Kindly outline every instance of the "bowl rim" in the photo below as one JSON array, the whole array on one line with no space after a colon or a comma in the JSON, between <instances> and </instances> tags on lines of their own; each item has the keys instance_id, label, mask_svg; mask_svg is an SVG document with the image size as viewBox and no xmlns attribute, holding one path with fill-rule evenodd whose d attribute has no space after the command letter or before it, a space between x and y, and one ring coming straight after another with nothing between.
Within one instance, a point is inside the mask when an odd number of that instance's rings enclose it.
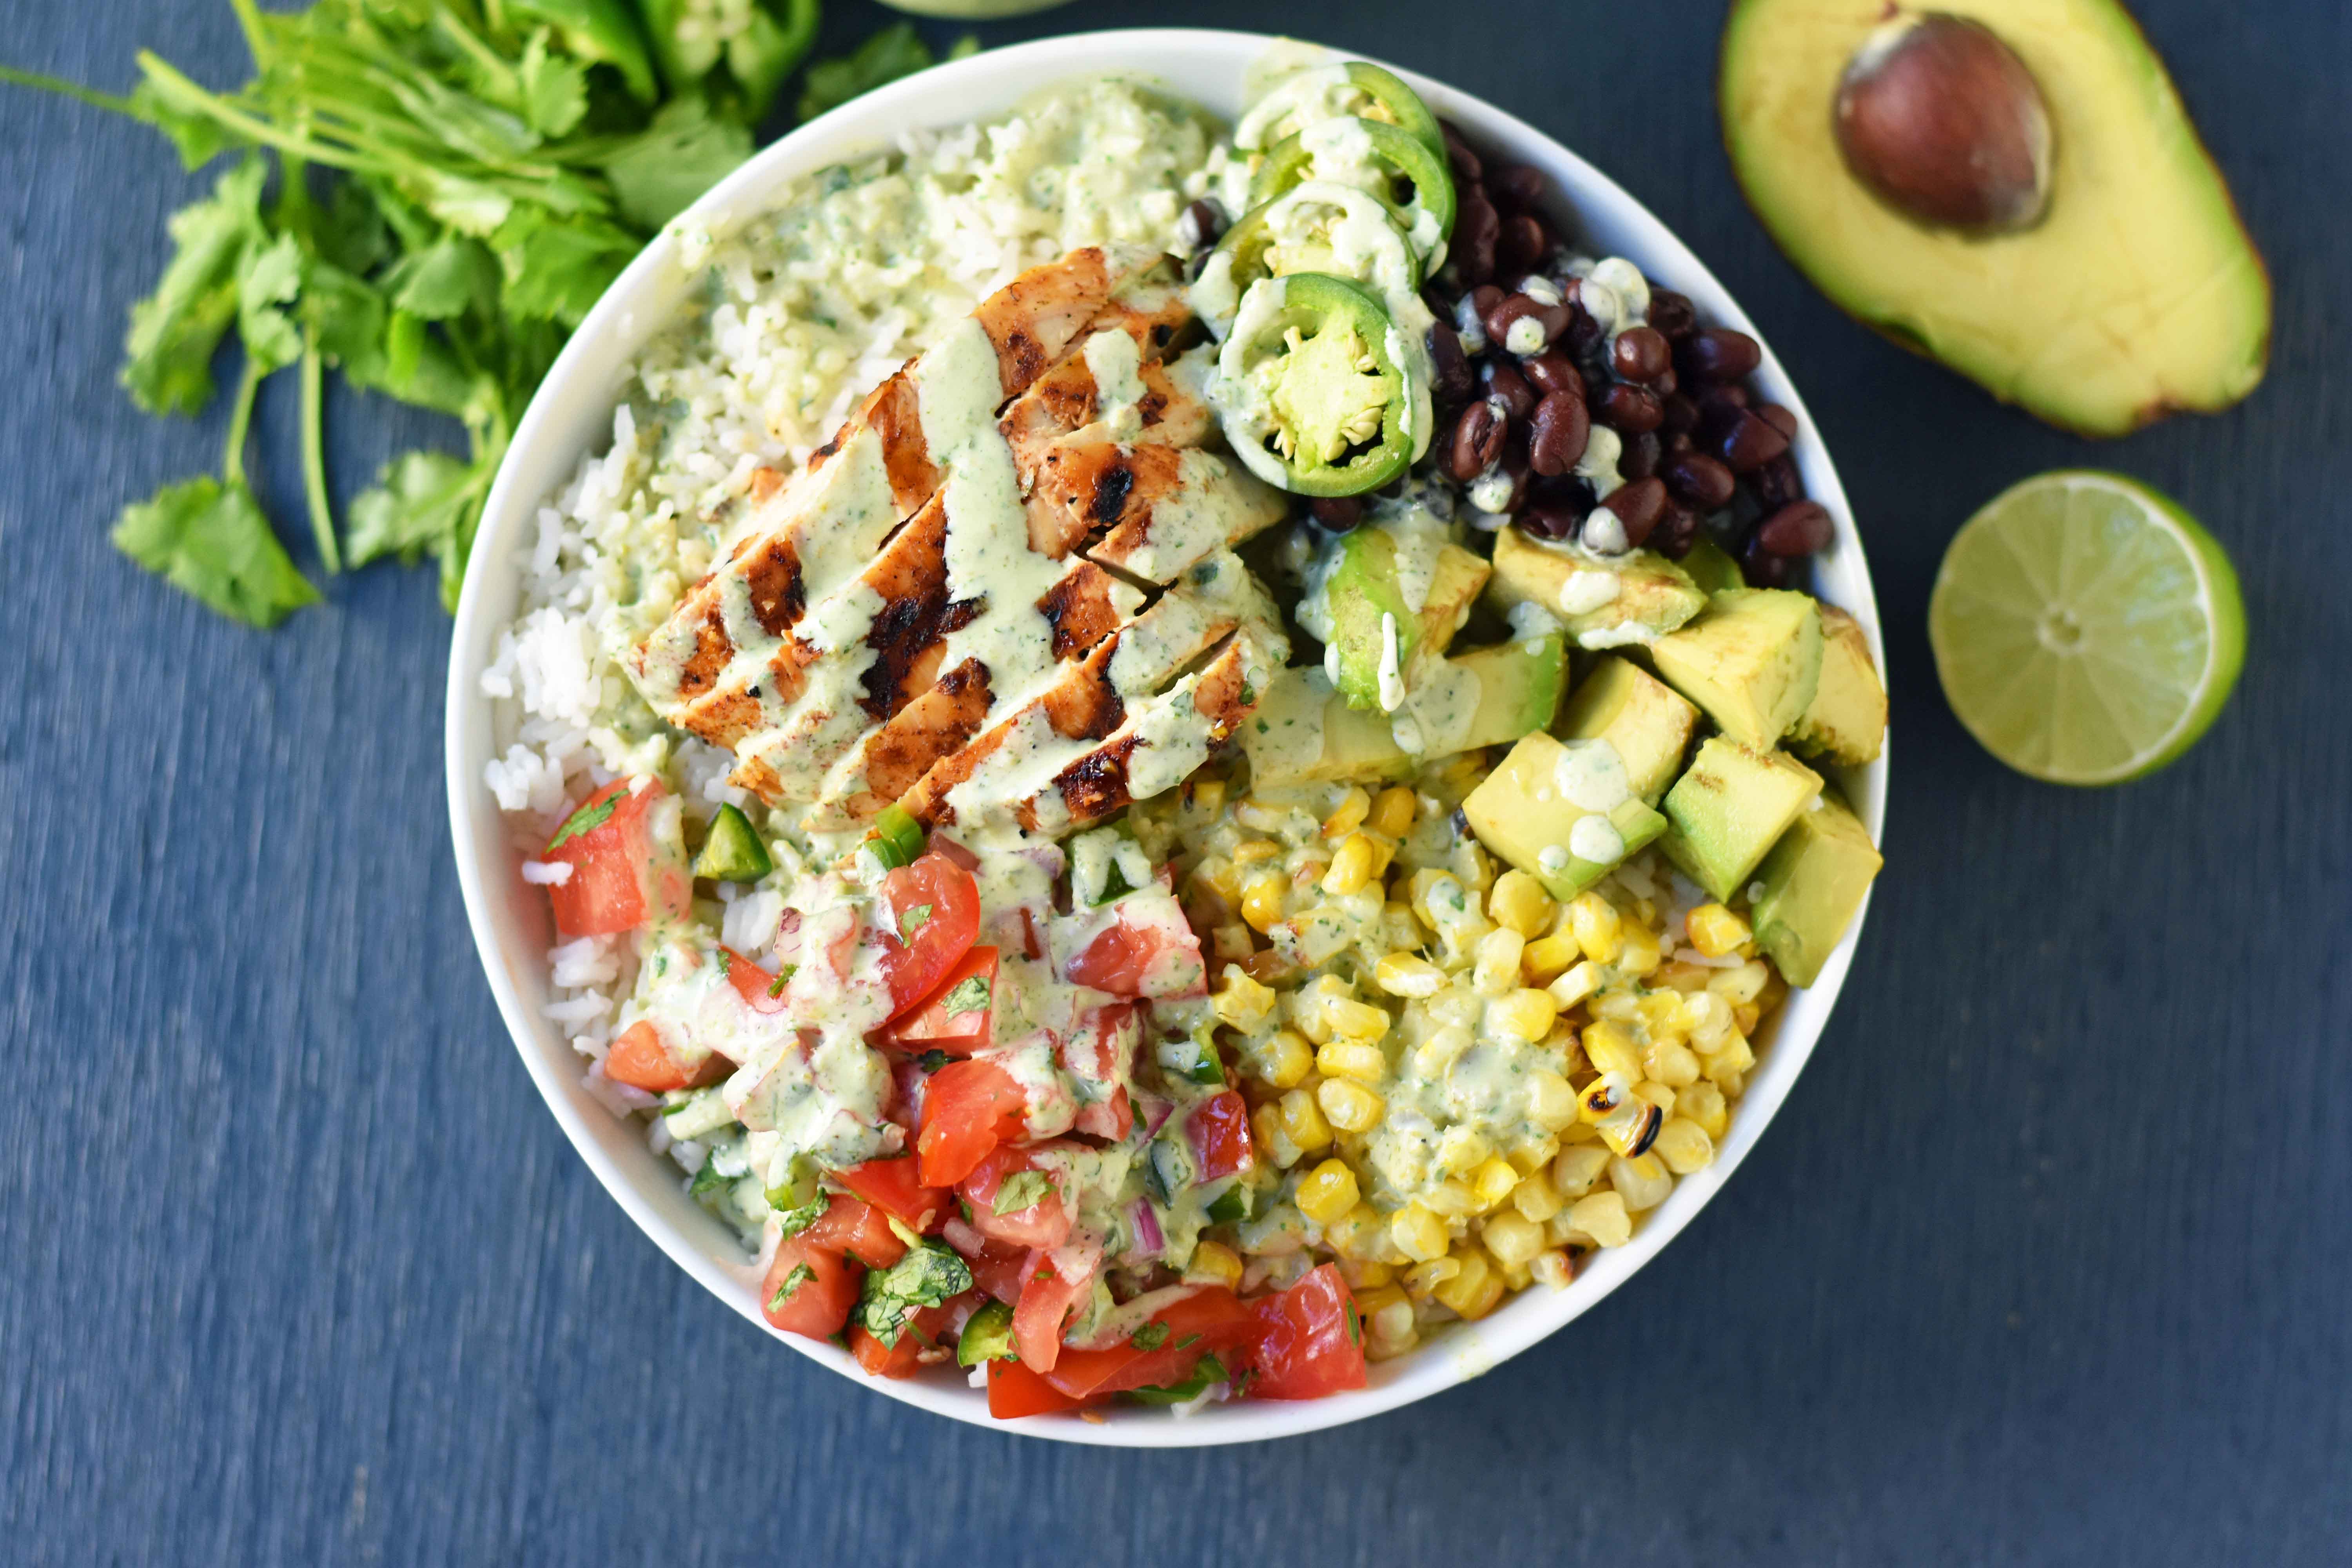
<instances>
[{"instance_id":1,"label":"bowl rim","mask_svg":"<svg viewBox=\"0 0 2352 1568\"><path fill-rule=\"evenodd\" d=\"M1370 1387L1303 1403L1240 1401L1173 1420L1164 1411L1120 1408L1097 1422L1049 1416L994 1421L980 1391L932 1377L867 1379L840 1348L775 1331L759 1312L757 1265L744 1263L733 1234L684 1198L674 1163L649 1150L636 1121L615 1116L586 1093L572 1047L527 999L517 969L528 961L544 986L545 923L515 908L519 863L482 772L496 752L491 701L478 688L498 634L520 608L519 543L548 489L523 472L554 425L597 407L604 434L566 443L560 475L608 441L611 413L628 364L670 317L641 323L638 313L678 264L681 232L756 219L789 181L845 158L879 150L908 126L945 127L1008 110L1039 87L1088 73L1166 81L1173 61L1231 70L1236 99L1243 71L1270 49L1297 41L1239 31L1168 26L1076 33L1004 47L933 68L856 99L762 149L656 236L592 309L541 382L518 426L488 500L452 626L445 713L446 782L459 885L478 952L507 1029L540 1095L597 1180L658 1248L739 1314L802 1354L892 1398L960 1421L1054 1440L1114 1447L1202 1447L1303 1434L1368 1418L1454 1387L1555 1333L1612 1293L1678 1235L1738 1169L1785 1101L1834 1008L1868 915L1869 896L1813 987L1790 994L1713 1165L1681 1179L1627 1246L1591 1255L1566 1290L1523 1290L1486 1320L1454 1327L1406 1355L1374 1367ZM1580 235L1612 227L1639 241L1615 249L1697 303L1704 319L1747 332L1764 346L1755 383L1800 418L1796 457L1810 496L1832 514L1836 540L1817 563L1817 581L1835 575L1835 602L1859 621L1884 678L1885 653L1866 558L1846 498L1815 424L1763 334L1709 270L1664 223L1608 176L1528 122L1448 85L1375 57L1326 48L1327 59L1370 59L1397 72L1444 118L1550 175ZM1875 842L1883 844L1890 744L1872 765L1838 775ZM991 107L944 109L980 90Z\"/></svg>"}]
</instances>

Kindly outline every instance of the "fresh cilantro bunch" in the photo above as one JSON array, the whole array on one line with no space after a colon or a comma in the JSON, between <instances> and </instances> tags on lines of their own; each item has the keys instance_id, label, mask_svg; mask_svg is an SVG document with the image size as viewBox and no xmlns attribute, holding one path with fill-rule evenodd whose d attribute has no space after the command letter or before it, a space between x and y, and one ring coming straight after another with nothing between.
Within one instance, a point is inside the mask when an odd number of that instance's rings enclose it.
<instances>
[{"instance_id":1,"label":"fresh cilantro bunch","mask_svg":"<svg viewBox=\"0 0 2352 1568\"><path fill-rule=\"evenodd\" d=\"M256 63L255 77L234 93L208 90L152 53L140 54L141 83L125 98L2 67L0 79L59 91L150 123L171 139L189 169L228 159L211 194L171 218L173 253L152 294L133 308L121 381L147 412L194 414L215 395L212 360L232 332L245 352L221 472L175 482L125 510L112 537L126 554L238 622L267 628L319 596L288 556L247 481L243 457L258 386L279 369L299 371L305 504L322 564L331 573L384 557L437 563L444 603L453 606L485 498L523 408L571 331L651 234L748 156L757 123L816 37L819 0L320 0L295 13L263 13L254 0L231 0ZM340 531L325 484L322 385L331 368L350 384L457 417L468 436L465 456L422 449L399 456L346 508ZM902 25L851 58L813 70L806 114L931 62L928 48Z\"/></svg>"}]
</instances>

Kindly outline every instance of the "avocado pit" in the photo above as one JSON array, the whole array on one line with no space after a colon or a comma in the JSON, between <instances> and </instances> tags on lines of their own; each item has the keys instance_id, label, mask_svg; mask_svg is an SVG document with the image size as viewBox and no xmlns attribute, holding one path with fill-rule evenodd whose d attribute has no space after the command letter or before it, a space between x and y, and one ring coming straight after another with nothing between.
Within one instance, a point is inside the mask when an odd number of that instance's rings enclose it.
<instances>
[{"instance_id":1,"label":"avocado pit","mask_svg":"<svg viewBox=\"0 0 2352 1568\"><path fill-rule=\"evenodd\" d=\"M1997 35L1979 23L1944 12L1900 13L1868 35L1840 78L1833 110L1834 137L1849 170L1884 202L1921 223L1983 235L2032 227L2047 209L2052 182L2053 132L2047 104L2031 70Z\"/></svg>"}]
</instances>

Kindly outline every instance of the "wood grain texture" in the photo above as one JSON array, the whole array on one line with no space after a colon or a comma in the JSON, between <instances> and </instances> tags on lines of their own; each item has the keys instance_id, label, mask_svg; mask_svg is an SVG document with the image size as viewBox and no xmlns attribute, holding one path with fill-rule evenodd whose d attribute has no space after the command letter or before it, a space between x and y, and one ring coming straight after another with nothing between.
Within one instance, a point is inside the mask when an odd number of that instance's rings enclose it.
<instances>
[{"instance_id":1,"label":"wood grain texture","mask_svg":"<svg viewBox=\"0 0 2352 1568\"><path fill-rule=\"evenodd\" d=\"M137 417L113 383L125 309L152 283L164 216L199 187L151 133L68 103L0 91L0 361L10 395L0 426L0 1042L17 1077L0 1110L0 1560L23 1563L1012 1563L1050 1539L1088 1563L1588 1561L1605 1563L2339 1563L2352 1553L2352 899L2351 326L2352 149L2339 124L2352 23L2328 0L2231 9L2171 0L2143 5L2277 278L2279 336L2269 382L2246 408L2095 447L2049 431L1845 322L1780 259L1738 201L1707 107L1717 5L1101 4L982 30L988 40L1149 21L1286 26L1409 60L1550 129L1641 195L1724 275L1807 389L1861 513L1887 617L1899 754L1885 881L1859 965L1811 1070L1741 1177L1657 1264L1567 1332L1476 1384L1370 1425L1252 1450L1130 1456L1027 1443L908 1412L773 1348L667 1264L593 1184L541 1107L499 1026L464 929L443 819L438 739L446 628L425 574L362 574L269 637L227 626L118 560L104 531L121 503L215 460L221 416L166 425ZM2236 555L2253 621L2243 690L2208 740L2165 775L2116 793L2066 794L2013 777L1973 747L1942 705L1920 626L1943 543L1975 504L2028 471L2088 460L2137 473L2180 495ZM244 70L225 5L88 0L10 6L5 58L116 87L143 44L221 83ZM337 492L434 427L369 400L331 407ZM271 386L266 486L296 516L289 389ZM883 13L838 0L827 39L853 40Z\"/></svg>"}]
</instances>

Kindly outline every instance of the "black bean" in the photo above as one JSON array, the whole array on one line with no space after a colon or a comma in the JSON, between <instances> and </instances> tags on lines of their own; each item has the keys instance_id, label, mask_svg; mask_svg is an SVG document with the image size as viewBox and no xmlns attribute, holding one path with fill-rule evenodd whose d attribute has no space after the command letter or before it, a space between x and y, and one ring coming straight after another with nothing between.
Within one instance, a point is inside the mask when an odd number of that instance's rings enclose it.
<instances>
[{"instance_id":1,"label":"black bean","mask_svg":"<svg viewBox=\"0 0 2352 1568\"><path fill-rule=\"evenodd\" d=\"M1484 312L1483 323L1491 343L1507 352L1520 353L1508 347L1509 329L1521 320L1533 320L1542 331L1542 345L1526 353L1542 353L1569 324L1569 308L1564 304L1548 304L1526 293L1515 293Z\"/></svg>"},{"instance_id":2,"label":"black bean","mask_svg":"<svg viewBox=\"0 0 2352 1568\"><path fill-rule=\"evenodd\" d=\"M1531 416L1539 402L1538 395L1520 372L1507 363L1495 363L1483 367L1483 380L1488 395L1502 400L1510 417L1524 420Z\"/></svg>"},{"instance_id":3,"label":"black bean","mask_svg":"<svg viewBox=\"0 0 2352 1568\"><path fill-rule=\"evenodd\" d=\"M1617 374L1628 382L1649 383L1672 367L1672 348L1664 335L1649 326L1634 326L1618 333L1612 347L1612 365Z\"/></svg>"},{"instance_id":4,"label":"black bean","mask_svg":"<svg viewBox=\"0 0 2352 1568\"><path fill-rule=\"evenodd\" d=\"M1646 478L1656 472L1662 460L1663 444L1655 431L1633 432L1623 437L1618 467L1621 475L1629 479Z\"/></svg>"},{"instance_id":5,"label":"black bean","mask_svg":"<svg viewBox=\"0 0 2352 1568\"><path fill-rule=\"evenodd\" d=\"M1512 277L1523 276L1551 249L1551 237L1541 221L1531 214L1520 213L1503 220L1496 247L1496 264L1498 274Z\"/></svg>"},{"instance_id":6,"label":"black bean","mask_svg":"<svg viewBox=\"0 0 2352 1568\"><path fill-rule=\"evenodd\" d=\"M1611 386L1601 398L1596 415L1599 422L1624 434L1655 431L1663 420L1663 411L1657 399L1643 388L1622 383Z\"/></svg>"},{"instance_id":7,"label":"black bean","mask_svg":"<svg viewBox=\"0 0 2352 1568\"><path fill-rule=\"evenodd\" d=\"M1649 547L1671 559L1679 560L1686 556L1698 537L1700 520L1698 513L1687 508L1669 505L1650 537Z\"/></svg>"},{"instance_id":8,"label":"black bean","mask_svg":"<svg viewBox=\"0 0 2352 1568\"><path fill-rule=\"evenodd\" d=\"M1735 384L1752 374L1760 363L1761 347L1751 336L1728 329L1712 329L1694 334L1677 346L1676 364L1682 374L1690 380L1724 385Z\"/></svg>"},{"instance_id":9,"label":"black bean","mask_svg":"<svg viewBox=\"0 0 2352 1568\"><path fill-rule=\"evenodd\" d=\"M1725 408L1746 409L1752 400L1746 389L1736 385L1706 386L1697 395L1696 399L1704 416Z\"/></svg>"},{"instance_id":10,"label":"black bean","mask_svg":"<svg viewBox=\"0 0 2352 1568\"><path fill-rule=\"evenodd\" d=\"M1750 473L1788 450L1789 437L1751 410L1734 411L1715 444L1715 449L1735 474Z\"/></svg>"},{"instance_id":11,"label":"black bean","mask_svg":"<svg viewBox=\"0 0 2352 1568\"><path fill-rule=\"evenodd\" d=\"M1663 440L1663 451L1665 457L1671 458L1694 451L1693 437L1688 432L1670 431L1664 434Z\"/></svg>"},{"instance_id":12,"label":"black bean","mask_svg":"<svg viewBox=\"0 0 2352 1568\"><path fill-rule=\"evenodd\" d=\"M1662 398L1675 394L1679 389L1679 380L1675 372L1670 365L1650 382L1650 390Z\"/></svg>"},{"instance_id":13,"label":"black bean","mask_svg":"<svg viewBox=\"0 0 2352 1568\"><path fill-rule=\"evenodd\" d=\"M1468 484L1484 472L1500 455L1507 431L1506 412L1496 400L1488 399L1471 404L1463 413L1455 426L1450 453L1449 470L1457 482Z\"/></svg>"},{"instance_id":14,"label":"black bean","mask_svg":"<svg viewBox=\"0 0 2352 1568\"><path fill-rule=\"evenodd\" d=\"M1448 158L1456 179L1469 184L1476 184L1483 177L1483 162L1459 130L1450 122L1440 121L1439 125L1446 147Z\"/></svg>"},{"instance_id":15,"label":"black bean","mask_svg":"<svg viewBox=\"0 0 2352 1568\"><path fill-rule=\"evenodd\" d=\"M1805 498L1802 482L1793 459L1785 453L1761 465L1748 479L1764 510L1769 512Z\"/></svg>"},{"instance_id":16,"label":"black bean","mask_svg":"<svg viewBox=\"0 0 2352 1568\"><path fill-rule=\"evenodd\" d=\"M1565 336L1573 353L1580 360L1594 353L1601 346L1606 335L1599 322L1580 306L1571 302L1570 320Z\"/></svg>"},{"instance_id":17,"label":"black bean","mask_svg":"<svg viewBox=\"0 0 2352 1568\"><path fill-rule=\"evenodd\" d=\"M1494 277L1496 243L1500 233L1500 217L1492 203L1474 185L1460 192L1455 227L1450 248L1452 264L1463 283L1474 286L1486 284Z\"/></svg>"},{"instance_id":18,"label":"black bean","mask_svg":"<svg viewBox=\"0 0 2352 1568\"><path fill-rule=\"evenodd\" d=\"M1696 450L1678 454L1666 462L1664 472L1665 481L1678 499L1704 511L1714 511L1730 500L1737 489L1736 479L1729 468L1717 458Z\"/></svg>"},{"instance_id":19,"label":"black bean","mask_svg":"<svg viewBox=\"0 0 2352 1568\"><path fill-rule=\"evenodd\" d=\"M1202 250L1213 247L1226 230L1228 221L1224 209L1214 198L1204 197L1191 203L1180 221L1179 237L1189 250Z\"/></svg>"},{"instance_id":20,"label":"black bean","mask_svg":"<svg viewBox=\"0 0 2352 1568\"><path fill-rule=\"evenodd\" d=\"M1646 316L1649 324L1672 342L1677 342L1697 331L1695 307L1687 297L1676 291L1653 289Z\"/></svg>"},{"instance_id":21,"label":"black bean","mask_svg":"<svg viewBox=\"0 0 2352 1568\"><path fill-rule=\"evenodd\" d=\"M1739 553L1743 574L1750 587L1786 588L1793 577L1798 558L1778 555L1763 548L1757 533L1750 533Z\"/></svg>"},{"instance_id":22,"label":"black bean","mask_svg":"<svg viewBox=\"0 0 2352 1568\"><path fill-rule=\"evenodd\" d=\"M1572 537L1580 526L1583 511L1570 507L1547 503L1528 506L1517 515L1516 523L1522 531L1539 538L1557 540Z\"/></svg>"},{"instance_id":23,"label":"black bean","mask_svg":"<svg viewBox=\"0 0 2352 1568\"><path fill-rule=\"evenodd\" d=\"M1812 554L1827 547L1834 536L1834 525L1827 510L1817 502L1803 500L1789 504L1772 513L1757 525L1753 537L1758 547L1777 556L1800 557Z\"/></svg>"},{"instance_id":24,"label":"black bean","mask_svg":"<svg viewBox=\"0 0 2352 1568\"><path fill-rule=\"evenodd\" d=\"M1590 438L1590 416L1582 399L1557 391L1548 395L1537 405L1530 421L1529 464L1536 473L1548 476L1568 473L1583 456Z\"/></svg>"},{"instance_id":25,"label":"black bean","mask_svg":"<svg viewBox=\"0 0 2352 1568\"><path fill-rule=\"evenodd\" d=\"M1763 403L1754 405L1758 414L1791 442L1796 438L1799 429L1799 421L1793 411L1782 405L1770 403Z\"/></svg>"},{"instance_id":26,"label":"black bean","mask_svg":"<svg viewBox=\"0 0 2352 1568\"><path fill-rule=\"evenodd\" d=\"M1685 435L1696 428L1700 419L1700 411L1696 402L1686 395L1673 393L1662 395L1662 426L1668 433Z\"/></svg>"},{"instance_id":27,"label":"black bean","mask_svg":"<svg viewBox=\"0 0 2352 1568\"><path fill-rule=\"evenodd\" d=\"M1506 513L1517 512L1525 502L1528 489L1530 464L1526 438L1523 431L1512 430L1507 437L1501 456L1497 461L1498 470L1512 482L1512 488L1503 508Z\"/></svg>"},{"instance_id":28,"label":"black bean","mask_svg":"<svg viewBox=\"0 0 2352 1568\"><path fill-rule=\"evenodd\" d=\"M1664 483L1654 477L1624 484L1611 492L1601 503L1618 516L1631 545L1638 547L1647 540L1667 510L1669 503Z\"/></svg>"},{"instance_id":29,"label":"black bean","mask_svg":"<svg viewBox=\"0 0 2352 1568\"><path fill-rule=\"evenodd\" d=\"M1433 322L1426 336L1433 369L1433 393L1439 400L1457 405L1468 401L1475 390L1475 380L1456 331L1444 318Z\"/></svg>"},{"instance_id":30,"label":"black bean","mask_svg":"<svg viewBox=\"0 0 2352 1568\"><path fill-rule=\"evenodd\" d=\"M1524 360L1519 368L1524 376L1538 393L1566 392L1581 399L1586 397L1587 390L1581 374L1567 356L1555 351Z\"/></svg>"},{"instance_id":31,"label":"black bean","mask_svg":"<svg viewBox=\"0 0 2352 1568\"><path fill-rule=\"evenodd\" d=\"M1311 502L1309 510L1317 522L1332 532L1342 533L1351 531L1361 520L1365 503L1358 496L1318 498Z\"/></svg>"},{"instance_id":32,"label":"black bean","mask_svg":"<svg viewBox=\"0 0 2352 1568\"><path fill-rule=\"evenodd\" d=\"M1546 186L1545 178L1539 171L1526 165L1508 165L1496 169L1486 183L1488 193L1500 207L1524 209L1533 206L1541 197Z\"/></svg>"}]
</instances>

